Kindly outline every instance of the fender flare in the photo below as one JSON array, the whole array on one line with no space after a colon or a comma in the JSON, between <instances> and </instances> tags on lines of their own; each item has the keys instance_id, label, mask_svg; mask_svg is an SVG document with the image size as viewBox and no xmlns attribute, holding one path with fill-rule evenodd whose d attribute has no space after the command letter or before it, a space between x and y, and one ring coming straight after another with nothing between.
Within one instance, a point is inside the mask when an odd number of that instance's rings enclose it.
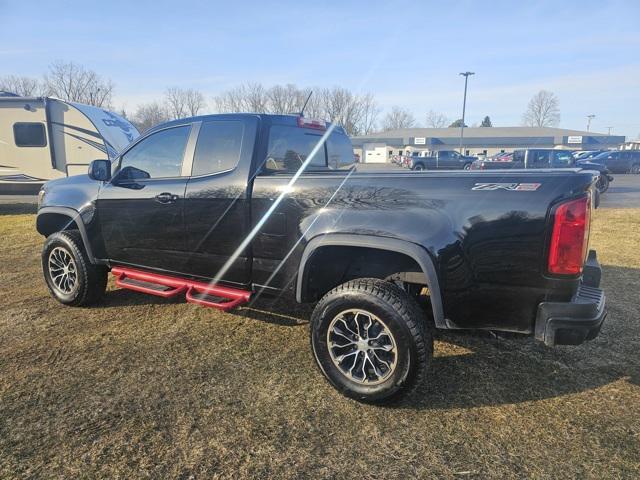
<instances>
[{"instance_id":1,"label":"fender flare","mask_svg":"<svg viewBox=\"0 0 640 480\"><path fill-rule=\"evenodd\" d=\"M429 289L435 324L437 328L448 328L444 314L442 298L440 290L436 267L429 253L422 247L414 243L394 238L352 234L336 234L325 234L314 238L308 242L302 255L298 270L296 290L296 300L301 304L304 284L306 280L305 276L307 263L317 249L326 246L345 246L371 248L392 251L404 254L412 258L420 267L426 278Z\"/></svg>"},{"instance_id":2,"label":"fender flare","mask_svg":"<svg viewBox=\"0 0 640 480\"><path fill-rule=\"evenodd\" d=\"M95 258L89 241L87 232L80 213L75 209L68 207L60 207L46 206L40 208L38 211L36 221L36 229L38 225L38 220L41 216L49 213L54 214L64 215L70 218L72 222L76 224L83 242L88 259L93 264L98 263Z\"/></svg>"}]
</instances>

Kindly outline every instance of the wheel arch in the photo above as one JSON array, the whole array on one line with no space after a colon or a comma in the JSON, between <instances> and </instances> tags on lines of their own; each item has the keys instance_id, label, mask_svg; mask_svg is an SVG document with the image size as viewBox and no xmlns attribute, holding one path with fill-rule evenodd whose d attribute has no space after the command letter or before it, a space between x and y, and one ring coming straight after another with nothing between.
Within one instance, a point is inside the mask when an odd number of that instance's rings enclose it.
<instances>
[{"instance_id":1,"label":"wheel arch","mask_svg":"<svg viewBox=\"0 0 640 480\"><path fill-rule=\"evenodd\" d=\"M435 264L429 253L419 245L403 240L386 237L350 234L327 234L313 238L306 246L301 258L298 270L296 289L296 298L299 303L313 300L310 286L309 275L314 259L317 254L330 247L347 247L354 250L363 249L393 253L406 257L416 264L420 271L424 276L425 283L429 289L432 309L435 323L438 328L447 328L443 308L442 298ZM338 285L332 285L328 290Z\"/></svg>"},{"instance_id":2,"label":"wheel arch","mask_svg":"<svg viewBox=\"0 0 640 480\"><path fill-rule=\"evenodd\" d=\"M43 236L47 237L54 233L66 230L73 230L78 229L88 258L91 263L96 263L88 238L86 229L79 212L69 207L43 207L38 212L36 220L36 229Z\"/></svg>"}]
</instances>

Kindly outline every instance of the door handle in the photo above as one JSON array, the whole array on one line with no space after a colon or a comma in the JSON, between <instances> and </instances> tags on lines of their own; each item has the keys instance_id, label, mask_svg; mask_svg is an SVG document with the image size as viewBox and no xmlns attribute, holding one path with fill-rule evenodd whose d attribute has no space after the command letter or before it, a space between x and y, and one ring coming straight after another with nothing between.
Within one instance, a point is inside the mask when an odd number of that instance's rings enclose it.
<instances>
[{"instance_id":1,"label":"door handle","mask_svg":"<svg viewBox=\"0 0 640 480\"><path fill-rule=\"evenodd\" d=\"M170 204L175 202L178 198L179 197L168 192L164 192L164 193L159 194L155 197L156 201L162 204Z\"/></svg>"}]
</instances>

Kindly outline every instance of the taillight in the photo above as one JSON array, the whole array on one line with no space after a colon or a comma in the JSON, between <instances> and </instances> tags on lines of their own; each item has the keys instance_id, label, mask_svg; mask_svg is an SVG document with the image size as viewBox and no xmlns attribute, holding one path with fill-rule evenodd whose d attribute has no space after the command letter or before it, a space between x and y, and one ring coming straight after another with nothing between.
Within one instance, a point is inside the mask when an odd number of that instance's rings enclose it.
<instances>
[{"instance_id":1,"label":"taillight","mask_svg":"<svg viewBox=\"0 0 640 480\"><path fill-rule=\"evenodd\" d=\"M306 118L302 117L298 117L297 123L299 127L316 129L321 130L326 130L326 122L318 119Z\"/></svg>"},{"instance_id":2,"label":"taillight","mask_svg":"<svg viewBox=\"0 0 640 480\"><path fill-rule=\"evenodd\" d=\"M564 203L557 207L554 214L554 220L548 259L548 270L550 274L577 275L581 273L586 256L588 245L590 214L590 195L582 198Z\"/></svg>"}]
</instances>

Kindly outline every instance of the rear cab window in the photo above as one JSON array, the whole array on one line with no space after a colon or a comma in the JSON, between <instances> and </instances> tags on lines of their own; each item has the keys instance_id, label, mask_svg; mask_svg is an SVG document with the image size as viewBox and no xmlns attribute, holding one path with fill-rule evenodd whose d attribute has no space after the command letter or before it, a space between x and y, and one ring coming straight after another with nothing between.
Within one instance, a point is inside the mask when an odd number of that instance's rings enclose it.
<instances>
[{"instance_id":1,"label":"rear cab window","mask_svg":"<svg viewBox=\"0 0 640 480\"><path fill-rule=\"evenodd\" d=\"M329 170L346 169L351 168L355 163L355 158L353 148L348 137L340 131L333 131L325 143L316 148L325 132L323 130L304 128L296 126L275 125L270 128L267 155L262 168L261 174L295 173L316 149L314 154L305 171L310 172L325 172Z\"/></svg>"}]
</instances>

